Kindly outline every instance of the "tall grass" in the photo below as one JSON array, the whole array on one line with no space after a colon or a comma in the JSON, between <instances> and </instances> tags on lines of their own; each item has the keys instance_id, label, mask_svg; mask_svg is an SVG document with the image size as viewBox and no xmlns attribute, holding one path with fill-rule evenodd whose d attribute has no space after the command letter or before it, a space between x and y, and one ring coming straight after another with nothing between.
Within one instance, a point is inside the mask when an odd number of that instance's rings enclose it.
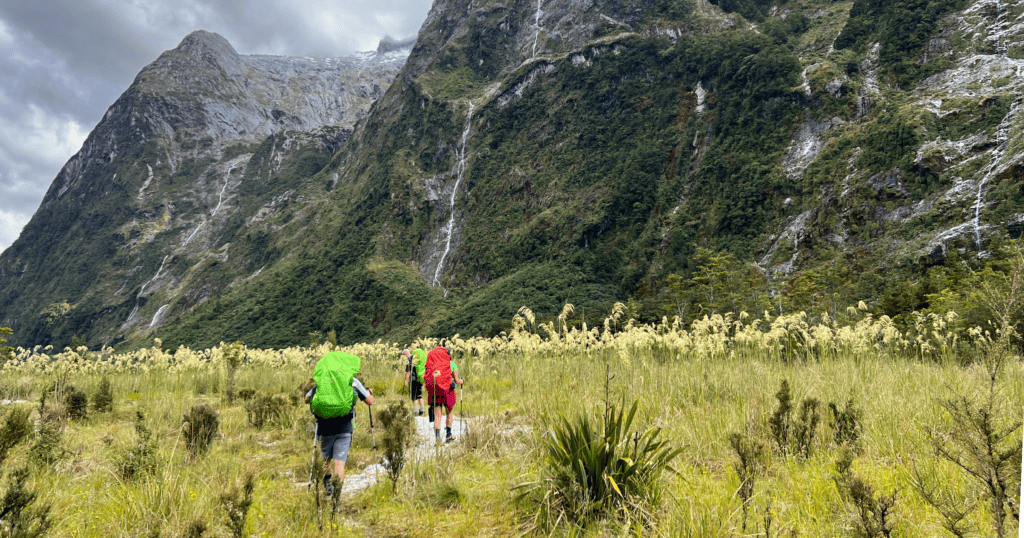
<instances>
[{"instance_id":1,"label":"tall grass","mask_svg":"<svg viewBox=\"0 0 1024 538\"><path fill-rule=\"evenodd\" d=\"M449 344L466 382L463 405L471 427L461 444L436 451L433 459L410 458L397 483L360 492L359 501L342 499L343 516L328 525L377 526L373 534L428 536L440 528L453 535L510 534L520 531L532 512L514 506L510 487L541 476L544 443L559 416L602 416L611 402L636 401L633 429L660 428L660 438L682 450L672 463L676 473L660 475L660 502L651 505L648 527L637 528L619 518L600 518L591 526L551 527L551 533L570 535L742 536L750 535L852 536L862 520L835 478L839 451L848 444L825 409L855 407L859 423L851 470L876 496L899 491L892 509L894 533L905 536L937 536L945 534L942 515L912 490L914 462L950 495L975 501L978 508L965 516L963 525L993 535L984 492L953 464L937 457L928 431L951 420L940 403L955 395L988 394L991 374L983 359L994 343L981 337L955 343L943 333L941 317L922 318L928 340L899 332L891 322L853 309L843 323L828 320L812 325L804 315L753 318L743 315L710 317L685 330L669 320L653 326L638 326L618 315L599 328L569 328L565 320L537 325L521 311L512 333L489 339L424 340L411 343L367 343L341 349L363 357L362 381L374 389L380 407L403 400L401 348ZM225 346L204 350L163 350L157 341L153 347L121 355L108 349L83 357L69 350L19 349L0 371L0 388L26 402L11 405L36 415L40 396L57 379L72 376L78 389L94 395L106 377L113 400L113 410L62 423L58 461L34 469L28 484L50 506L53 536L181 536L196 520L206 524L208 536L235 532L219 499L252 473L254 489L244 532L259 536L322 536L317 505L306 486L311 456L312 421L306 409L284 397L277 400L290 407L281 420L253 427L243 402L228 399ZM751 490L745 490L729 435L734 433L769 444L777 391L784 379L789 385L796 415L802 400L819 400L822 419L806 450L768 453ZM298 396L316 360L332 347L328 345L267 351L242 347L233 386L265 395ZM127 480L117 473L119 456L136 438L135 419L141 410L155 440L155 472ZM181 432L182 418L196 405L208 405L219 414L219 431L203 458L192 458ZM1004 410L1019 419L1024 398L1024 370L1018 353L1005 363L996 382ZM372 448L365 408L360 407L347 472L355 474L381 457ZM12 448L4 472L30 460L30 442Z\"/></svg>"}]
</instances>

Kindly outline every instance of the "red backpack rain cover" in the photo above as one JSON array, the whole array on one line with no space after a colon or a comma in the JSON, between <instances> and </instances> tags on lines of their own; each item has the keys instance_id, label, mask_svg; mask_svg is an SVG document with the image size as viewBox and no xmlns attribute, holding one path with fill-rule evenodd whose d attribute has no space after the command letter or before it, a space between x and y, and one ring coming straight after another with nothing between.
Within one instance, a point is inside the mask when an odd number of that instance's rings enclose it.
<instances>
[{"instance_id":1,"label":"red backpack rain cover","mask_svg":"<svg viewBox=\"0 0 1024 538\"><path fill-rule=\"evenodd\" d=\"M438 394L449 389L452 380L451 359L446 349L442 347L435 347L427 355L423 381L429 393Z\"/></svg>"}]
</instances>

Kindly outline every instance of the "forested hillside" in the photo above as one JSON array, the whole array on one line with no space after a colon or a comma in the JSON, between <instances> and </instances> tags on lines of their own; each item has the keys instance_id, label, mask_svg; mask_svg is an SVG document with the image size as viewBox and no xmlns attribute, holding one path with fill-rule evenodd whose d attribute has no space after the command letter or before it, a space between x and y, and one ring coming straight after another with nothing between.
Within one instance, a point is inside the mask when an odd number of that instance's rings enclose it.
<instances>
[{"instance_id":1,"label":"forested hillside","mask_svg":"<svg viewBox=\"0 0 1024 538\"><path fill-rule=\"evenodd\" d=\"M230 284L200 296L192 286L168 297L165 321L118 332L127 344L157 334L169 345L203 346L237 339L257 347L306 343L312 333L336 332L340 341L407 341L419 335L497 335L521 306L529 306L543 319L554 317L566 302L576 305L572 323L597 323L618 300L641 322L678 314L684 323L725 311L835 313L861 301L873 312L910 325L912 311L956 307L971 317L970 291L983 269L1000 272L1002 253L1024 230L1024 183L1020 109L1023 6L990 0L818 1L603 0L585 6L555 2L437 0L403 69L329 161L307 160L287 203L262 206L258 233L249 223L216 263L246 268ZM245 178L243 191L276 192L257 177ZM100 343L99 332L79 322L89 343ZM78 331L67 328L47 335L66 342ZM45 333L28 333L12 324L21 336L38 343Z\"/></svg>"}]
</instances>

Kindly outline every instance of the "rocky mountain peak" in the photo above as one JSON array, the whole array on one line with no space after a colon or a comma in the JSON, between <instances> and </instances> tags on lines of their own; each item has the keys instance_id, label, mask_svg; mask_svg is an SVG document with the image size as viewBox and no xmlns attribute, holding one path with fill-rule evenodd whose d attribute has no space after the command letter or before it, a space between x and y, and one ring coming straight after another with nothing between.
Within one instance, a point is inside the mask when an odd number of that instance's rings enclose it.
<instances>
[{"instance_id":1,"label":"rocky mountain peak","mask_svg":"<svg viewBox=\"0 0 1024 538\"><path fill-rule=\"evenodd\" d=\"M175 50L187 53L202 53L211 52L218 55L227 56L238 56L238 54L227 40L217 33L203 30L196 30L184 37Z\"/></svg>"},{"instance_id":2,"label":"rocky mountain peak","mask_svg":"<svg viewBox=\"0 0 1024 538\"><path fill-rule=\"evenodd\" d=\"M219 34L202 30L197 30L187 35L176 48L162 54L152 67L156 67L165 64L169 70L178 71L186 71L197 68L204 70L212 69L214 73L221 71L226 75L232 77L245 76L246 68L241 56L234 49L228 41Z\"/></svg>"},{"instance_id":3,"label":"rocky mountain peak","mask_svg":"<svg viewBox=\"0 0 1024 538\"><path fill-rule=\"evenodd\" d=\"M385 36L379 43L375 53L382 54L399 51L412 48L416 43L416 38L414 37L398 40L395 39L390 36Z\"/></svg>"}]
</instances>

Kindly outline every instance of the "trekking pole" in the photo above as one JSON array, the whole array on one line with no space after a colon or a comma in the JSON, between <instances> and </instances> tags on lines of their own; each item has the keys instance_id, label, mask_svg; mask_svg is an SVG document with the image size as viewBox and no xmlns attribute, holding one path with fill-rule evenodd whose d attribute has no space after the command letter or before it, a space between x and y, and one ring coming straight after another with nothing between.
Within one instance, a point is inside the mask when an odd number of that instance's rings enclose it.
<instances>
[{"instance_id":1,"label":"trekking pole","mask_svg":"<svg viewBox=\"0 0 1024 538\"><path fill-rule=\"evenodd\" d=\"M377 447L375 442L375 438L373 430L374 426L372 409L372 405L368 405L369 409L369 417L370 423L371 439L373 444L373 448L375 451Z\"/></svg>"},{"instance_id":2,"label":"trekking pole","mask_svg":"<svg viewBox=\"0 0 1024 538\"><path fill-rule=\"evenodd\" d=\"M460 386L459 407L460 405L460 439L464 439L465 422L464 413L464 386L466 381L463 377L463 382Z\"/></svg>"},{"instance_id":3,"label":"trekking pole","mask_svg":"<svg viewBox=\"0 0 1024 538\"><path fill-rule=\"evenodd\" d=\"M310 470L309 478L309 482L307 486L307 490L311 488L313 484L314 471L316 466L316 441L318 433L318 424L317 422L314 429L313 444L313 453Z\"/></svg>"}]
</instances>

